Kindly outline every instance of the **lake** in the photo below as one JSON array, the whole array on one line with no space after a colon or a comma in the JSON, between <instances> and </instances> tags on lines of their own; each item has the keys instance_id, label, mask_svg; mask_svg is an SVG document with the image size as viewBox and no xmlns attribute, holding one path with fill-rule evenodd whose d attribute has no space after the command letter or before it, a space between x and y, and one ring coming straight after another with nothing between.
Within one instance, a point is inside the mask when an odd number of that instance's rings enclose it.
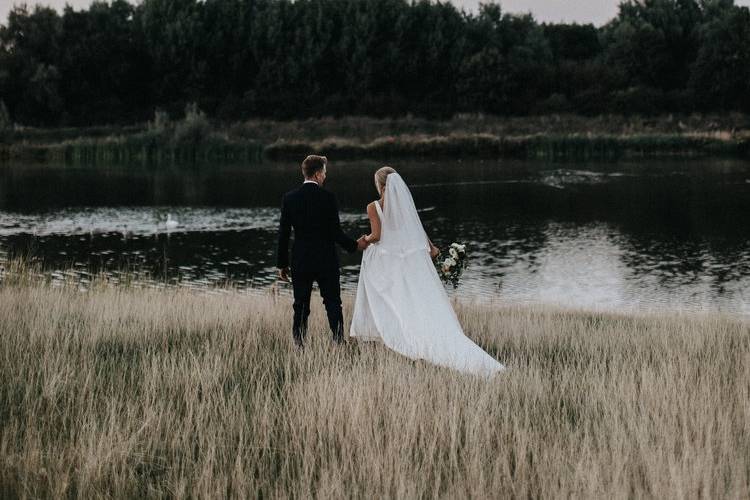
<instances>
[{"instance_id":1,"label":"lake","mask_svg":"<svg viewBox=\"0 0 750 500\"><path fill-rule=\"evenodd\" d=\"M624 311L653 310L722 311L745 316L750 312L750 161L697 159L580 164L519 161L396 161L392 163L409 184L427 232L439 247L455 242L466 243L471 258L458 289L449 293L464 298L523 304L557 304L567 307ZM275 247L281 195L301 182L298 165L291 162L252 165L148 168L141 166L84 167L17 165L0 165L0 261L25 253L40 258L54 281L72 275L85 288L91 273L106 271L115 280L123 268L147 273L155 283L175 283L202 288L229 280L244 288L263 290L275 282ZM338 196L344 229L355 238L369 229L364 208L376 195L371 174L383 164L373 161L330 163L326 187ZM343 288L356 288L359 255L342 255ZM168 215L180 223L175 229L166 229Z\"/></svg>"}]
</instances>

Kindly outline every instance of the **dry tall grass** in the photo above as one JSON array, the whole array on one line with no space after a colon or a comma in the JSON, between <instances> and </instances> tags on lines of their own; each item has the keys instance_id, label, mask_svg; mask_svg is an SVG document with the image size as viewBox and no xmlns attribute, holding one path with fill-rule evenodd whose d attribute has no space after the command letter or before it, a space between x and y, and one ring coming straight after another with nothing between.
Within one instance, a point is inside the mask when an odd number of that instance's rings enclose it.
<instances>
[{"instance_id":1,"label":"dry tall grass","mask_svg":"<svg viewBox=\"0 0 750 500\"><path fill-rule=\"evenodd\" d=\"M401 498L572 497L750 497L750 331L747 323L717 316L627 316L465 304L458 309L467 333L511 368L507 373L488 381L413 362L374 345L335 348L328 343L321 306L314 308L310 347L301 355L291 351L289 298L236 294L200 295L184 290L146 290L98 285L87 293L30 282L5 283L0 289L0 497L248 497Z\"/></svg>"},{"instance_id":2,"label":"dry tall grass","mask_svg":"<svg viewBox=\"0 0 750 500\"><path fill-rule=\"evenodd\" d=\"M128 127L103 127L56 129L15 128L4 141L0 138L0 161L45 162L72 164L184 164L194 162L258 162L261 158L297 160L313 151L348 159L367 157L498 158L590 159L609 160L625 157L698 156L712 155L746 158L750 153L750 116L738 113L674 115L652 117L609 115L591 117L563 114L517 117L502 117L478 114L461 114L445 120L431 120L409 116L394 118L378 118L355 116L285 121L256 120L234 123L209 123L206 117L195 108L188 107L185 119L172 123L158 112L152 122Z\"/></svg>"}]
</instances>

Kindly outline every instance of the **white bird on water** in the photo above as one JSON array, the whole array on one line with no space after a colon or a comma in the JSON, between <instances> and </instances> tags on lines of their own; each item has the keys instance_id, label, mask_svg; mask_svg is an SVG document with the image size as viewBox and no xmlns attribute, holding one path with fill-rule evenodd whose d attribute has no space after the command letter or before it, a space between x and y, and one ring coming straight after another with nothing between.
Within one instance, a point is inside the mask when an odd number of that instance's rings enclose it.
<instances>
[{"instance_id":1,"label":"white bird on water","mask_svg":"<svg viewBox=\"0 0 750 500\"><path fill-rule=\"evenodd\" d=\"M171 213L168 213L167 217L166 226L167 229L173 229L179 226L179 222L175 219L172 219Z\"/></svg>"}]
</instances>

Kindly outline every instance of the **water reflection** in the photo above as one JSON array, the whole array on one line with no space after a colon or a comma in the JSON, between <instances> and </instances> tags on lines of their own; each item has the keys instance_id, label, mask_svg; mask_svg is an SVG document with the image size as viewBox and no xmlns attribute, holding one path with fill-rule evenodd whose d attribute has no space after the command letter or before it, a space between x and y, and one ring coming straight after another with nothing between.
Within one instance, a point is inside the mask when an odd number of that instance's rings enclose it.
<instances>
[{"instance_id":1,"label":"water reflection","mask_svg":"<svg viewBox=\"0 0 750 500\"><path fill-rule=\"evenodd\" d=\"M412 162L396 166L410 185L428 233L439 246L458 240L469 244L472 260L457 294L528 303L556 303L575 307L619 309L707 309L749 314L750 236L750 167L746 162L696 161L690 163L644 162L630 164L568 165L521 162L439 164ZM242 286L263 288L274 282L274 254L278 208L282 193L299 182L295 165L270 164L245 166L159 169L0 167L0 259L25 251L43 258L50 269L76 268L84 279L103 269L129 268L145 271L158 280L204 286L231 280ZM379 162L337 164L333 162L327 187L338 195L345 229L355 237L368 229L363 207L375 196L371 178ZM359 257L343 255L344 286L352 289L356 282ZM175 228L166 227L168 213L180 223Z\"/></svg>"}]
</instances>

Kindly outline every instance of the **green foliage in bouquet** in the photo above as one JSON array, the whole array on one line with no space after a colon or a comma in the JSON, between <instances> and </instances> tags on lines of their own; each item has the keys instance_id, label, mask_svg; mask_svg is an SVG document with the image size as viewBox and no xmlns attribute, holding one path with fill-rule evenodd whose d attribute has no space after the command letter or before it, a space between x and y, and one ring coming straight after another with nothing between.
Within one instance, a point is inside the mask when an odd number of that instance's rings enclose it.
<instances>
[{"instance_id":1,"label":"green foliage in bouquet","mask_svg":"<svg viewBox=\"0 0 750 500\"><path fill-rule=\"evenodd\" d=\"M443 258L438 257L435 262L436 268L439 276L443 282L450 283L455 290L458 286L463 270L467 267L468 262L465 244L460 244L453 242L448 249L448 255Z\"/></svg>"}]
</instances>

